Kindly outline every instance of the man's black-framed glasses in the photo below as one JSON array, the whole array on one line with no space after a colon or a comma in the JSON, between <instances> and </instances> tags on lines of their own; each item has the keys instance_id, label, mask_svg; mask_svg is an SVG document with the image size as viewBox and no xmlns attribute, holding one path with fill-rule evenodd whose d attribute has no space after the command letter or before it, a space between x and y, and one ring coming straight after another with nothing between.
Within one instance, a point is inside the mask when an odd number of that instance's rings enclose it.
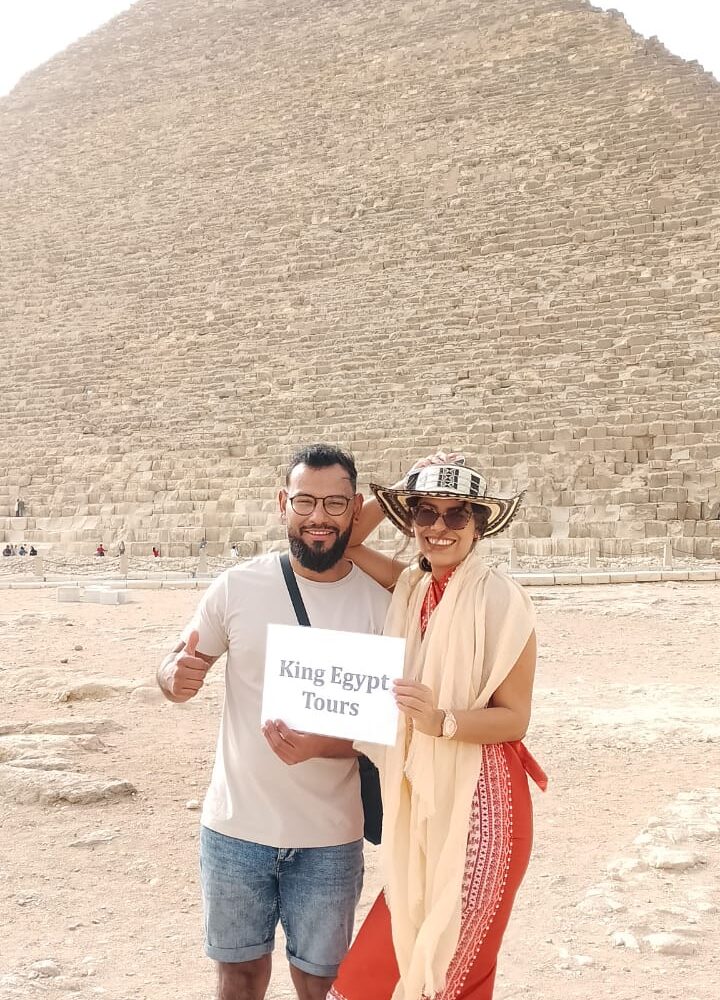
<instances>
[{"instance_id":1,"label":"man's black-framed glasses","mask_svg":"<svg viewBox=\"0 0 720 1000\"><path fill-rule=\"evenodd\" d=\"M349 505L354 498L341 495L332 495L324 497L318 497L308 494L296 494L288 497L289 503L296 514L303 516L308 516L314 512L318 502L321 502L326 513L331 516L340 516L346 512Z\"/></svg>"}]
</instances>

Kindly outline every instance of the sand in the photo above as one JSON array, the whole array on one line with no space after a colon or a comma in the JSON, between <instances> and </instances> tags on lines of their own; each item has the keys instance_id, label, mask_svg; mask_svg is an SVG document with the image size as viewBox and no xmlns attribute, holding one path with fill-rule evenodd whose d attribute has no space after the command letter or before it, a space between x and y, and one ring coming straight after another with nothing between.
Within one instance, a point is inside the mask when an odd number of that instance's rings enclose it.
<instances>
[{"instance_id":1,"label":"sand","mask_svg":"<svg viewBox=\"0 0 720 1000\"><path fill-rule=\"evenodd\" d=\"M183 707L164 702L154 686L155 665L172 645L200 595L191 591L135 591L128 605L59 604L51 590L4 591L0 621L0 825L3 847L0 857L0 999L108 997L119 1000L210 1000L214 991L214 967L202 954L197 864L198 811L211 766L222 698L222 669L214 668L199 698ZM720 584L665 584L531 590L539 615L540 654L533 721L526 741L551 776L547 794L535 793L536 825L535 853L515 908L501 956L495 1000L642 1000L653 997L714 1000L720 995L719 947L720 847ZM269 998L291 998L280 937ZM370 848L361 916L379 888L375 851Z\"/></svg>"}]
</instances>

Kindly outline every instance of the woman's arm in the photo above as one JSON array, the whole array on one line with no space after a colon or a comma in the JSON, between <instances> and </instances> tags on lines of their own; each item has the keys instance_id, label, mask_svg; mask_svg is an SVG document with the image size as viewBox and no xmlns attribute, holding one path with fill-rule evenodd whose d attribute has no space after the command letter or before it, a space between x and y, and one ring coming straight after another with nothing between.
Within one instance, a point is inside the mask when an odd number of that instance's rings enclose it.
<instances>
[{"instance_id":1,"label":"woman's arm","mask_svg":"<svg viewBox=\"0 0 720 1000\"><path fill-rule=\"evenodd\" d=\"M364 545L348 546L345 555L382 586L392 591L401 573L406 567L406 563L398 559L373 550Z\"/></svg>"},{"instance_id":2,"label":"woman's arm","mask_svg":"<svg viewBox=\"0 0 720 1000\"><path fill-rule=\"evenodd\" d=\"M384 518L384 514L374 495L364 499L363 505L357 519L354 523L349 542L349 547L360 546L371 533L377 528ZM402 488L397 483L394 488Z\"/></svg>"},{"instance_id":3,"label":"woman's arm","mask_svg":"<svg viewBox=\"0 0 720 1000\"><path fill-rule=\"evenodd\" d=\"M453 739L468 743L487 744L520 740L526 735L531 713L531 703L536 657L536 638L534 630L525 647L507 677L493 694L489 707L482 709L453 711L457 722L457 731ZM443 710L435 707L433 691L426 686L413 681L395 681L394 688L398 708L412 719L414 726L422 732L440 738L445 714Z\"/></svg>"}]
</instances>

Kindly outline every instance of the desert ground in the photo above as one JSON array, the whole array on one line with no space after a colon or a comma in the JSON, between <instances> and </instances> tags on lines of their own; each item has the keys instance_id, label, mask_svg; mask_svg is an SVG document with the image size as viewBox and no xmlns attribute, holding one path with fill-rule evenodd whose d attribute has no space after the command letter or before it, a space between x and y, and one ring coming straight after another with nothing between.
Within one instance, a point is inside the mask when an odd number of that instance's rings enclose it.
<instances>
[{"instance_id":1,"label":"desert ground","mask_svg":"<svg viewBox=\"0 0 720 1000\"><path fill-rule=\"evenodd\" d=\"M0 617L0 833L0 999L19 1000L108 997L114 1000L212 1000L214 968L203 956L197 868L198 810L210 770L223 694L222 663L216 665L198 699L181 707L164 702L154 684L155 665L173 644L199 597L198 591L134 591L127 605L60 604L53 589L3 590ZM534 715L526 742L551 777L547 794L535 793L536 836L534 858L517 901L500 960L496 1000L650 1000L716 1000L720 994L720 582L540 588L530 590L538 611L540 649ZM271 999L292 997L279 934ZM369 849L361 918L380 886L375 849Z\"/></svg>"}]
</instances>

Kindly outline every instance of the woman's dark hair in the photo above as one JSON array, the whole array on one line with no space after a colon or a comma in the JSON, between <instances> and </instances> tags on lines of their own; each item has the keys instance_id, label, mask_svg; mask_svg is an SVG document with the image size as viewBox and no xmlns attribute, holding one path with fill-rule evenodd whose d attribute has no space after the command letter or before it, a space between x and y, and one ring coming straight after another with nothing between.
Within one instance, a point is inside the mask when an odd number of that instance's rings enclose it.
<instances>
[{"instance_id":1,"label":"woman's dark hair","mask_svg":"<svg viewBox=\"0 0 720 1000\"><path fill-rule=\"evenodd\" d=\"M347 472L353 491L357 489L357 471L354 458L352 454L332 445L321 443L316 443L300 449L293 454L288 464L286 478L286 485L288 485L291 473L295 467L302 464L314 469L326 468L335 465L339 465Z\"/></svg>"},{"instance_id":2,"label":"woman's dark hair","mask_svg":"<svg viewBox=\"0 0 720 1000\"><path fill-rule=\"evenodd\" d=\"M489 521L490 513L489 509L483 505L471 503L472 513L475 525L476 540L481 539L484 535L485 530ZM421 556L419 560L419 567L424 572L431 572L431 565L425 556ZM410 509L417 506L422 497L420 496L413 496L408 499L407 504Z\"/></svg>"}]
</instances>

